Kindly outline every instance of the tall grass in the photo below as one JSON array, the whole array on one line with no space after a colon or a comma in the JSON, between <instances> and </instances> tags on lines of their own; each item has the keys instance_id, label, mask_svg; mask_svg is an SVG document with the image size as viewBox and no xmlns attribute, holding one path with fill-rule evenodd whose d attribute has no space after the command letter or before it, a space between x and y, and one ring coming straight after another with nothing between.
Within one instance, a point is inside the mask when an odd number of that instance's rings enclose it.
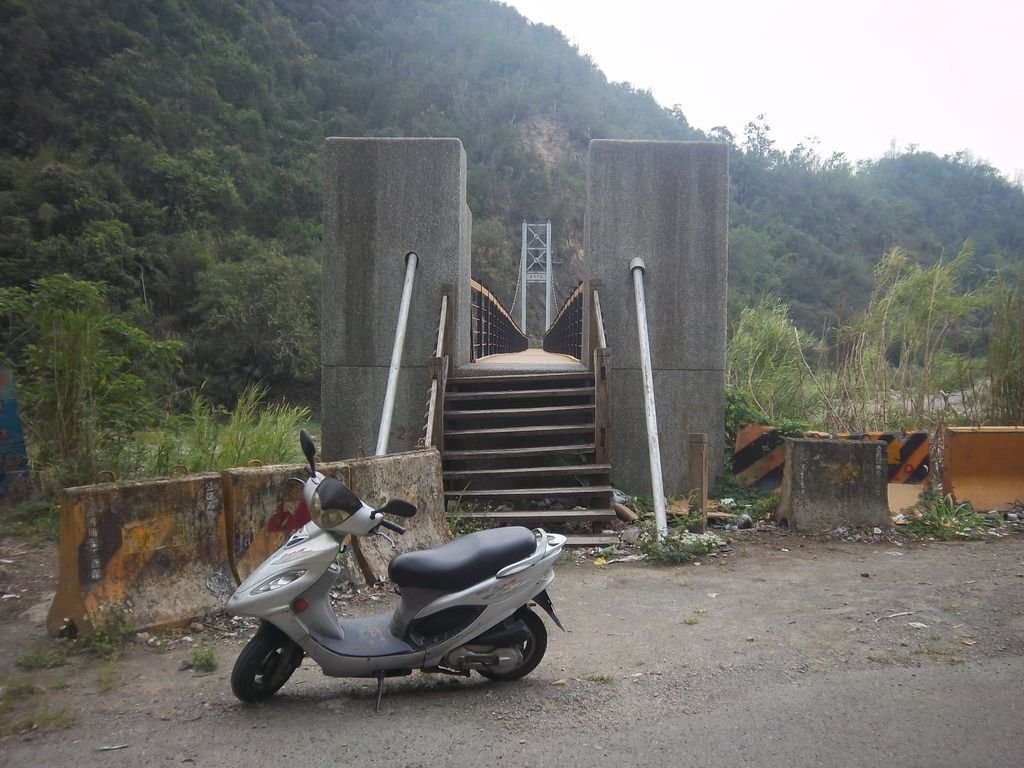
<instances>
[{"instance_id":1,"label":"tall grass","mask_svg":"<svg viewBox=\"0 0 1024 768\"><path fill-rule=\"evenodd\" d=\"M744 392L755 407L771 422L806 419L808 413L817 413L820 406L820 393L813 380L813 374L807 362L807 354L816 359L821 351L821 344L807 337L802 340L789 318L789 306L777 299L766 298L742 311L728 348L728 383L737 390Z\"/></svg>"},{"instance_id":2,"label":"tall grass","mask_svg":"<svg viewBox=\"0 0 1024 768\"><path fill-rule=\"evenodd\" d=\"M282 403L267 403L267 388L252 384L242 392L232 410L216 407L199 394L194 394L188 411L180 415L167 417L161 427L138 436L132 451L124 453L118 462L123 477L152 477L176 474L216 471L257 462L264 464L296 463L302 460L298 437L299 429L310 420L309 409Z\"/></svg>"},{"instance_id":3,"label":"tall grass","mask_svg":"<svg viewBox=\"0 0 1024 768\"><path fill-rule=\"evenodd\" d=\"M798 334L789 319L787 305L777 301L764 301L743 311L733 331L728 354L728 383L774 423L792 419L834 432L932 428L941 424L1024 424L1024 275L1015 290L1004 275L969 291L962 282L973 255L969 242L953 260L923 267L898 248L887 252L876 269L872 296L867 310L828 335L831 345Z\"/></svg>"}]
</instances>

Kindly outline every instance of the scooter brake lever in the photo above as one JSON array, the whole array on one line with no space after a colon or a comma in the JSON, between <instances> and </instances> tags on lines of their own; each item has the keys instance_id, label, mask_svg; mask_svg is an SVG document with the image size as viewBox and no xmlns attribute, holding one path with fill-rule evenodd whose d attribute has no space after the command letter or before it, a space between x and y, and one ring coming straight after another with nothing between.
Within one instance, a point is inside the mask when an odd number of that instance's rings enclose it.
<instances>
[{"instance_id":1,"label":"scooter brake lever","mask_svg":"<svg viewBox=\"0 0 1024 768\"><path fill-rule=\"evenodd\" d=\"M382 537L386 539L391 545L393 549L397 549L397 543L387 534L378 529L374 531L374 535Z\"/></svg>"}]
</instances>

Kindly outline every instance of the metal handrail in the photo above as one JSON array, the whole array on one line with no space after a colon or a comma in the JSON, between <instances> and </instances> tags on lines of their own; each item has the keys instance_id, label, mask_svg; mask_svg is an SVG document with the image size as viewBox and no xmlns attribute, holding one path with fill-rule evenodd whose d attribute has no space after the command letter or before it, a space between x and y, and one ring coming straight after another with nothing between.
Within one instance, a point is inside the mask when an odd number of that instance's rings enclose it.
<instances>
[{"instance_id":1,"label":"metal handrail","mask_svg":"<svg viewBox=\"0 0 1024 768\"><path fill-rule=\"evenodd\" d=\"M596 348L601 349L607 349L608 345L606 336L606 332L601 309L598 291L594 290L592 294L592 311L594 319L594 325L597 335L597 341Z\"/></svg>"},{"instance_id":2,"label":"metal handrail","mask_svg":"<svg viewBox=\"0 0 1024 768\"><path fill-rule=\"evenodd\" d=\"M595 429L595 464L611 464L611 353L608 346L597 287L591 293L590 314L590 330L587 356L592 365L594 377Z\"/></svg>"},{"instance_id":3,"label":"metal handrail","mask_svg":"<svg viewBox=\"0 0 1024 768\"><path fill-rule=\"evenodd\" d=\"M449 298L446 294L442 296L440 315L434 358L428 362L430 373L430 392L427 405L426 424L423 444L424 448L436 447L442 450L443 432L440 428L440 416L444 408L444 391L447 377L451 339L448 327L449 313L448 306Z\"/></svg>"},{"instance_id":4,"label":"metal handrail","mask_svg":"<svg viewBox=\"0 0 1024 768\"><path fill-rule=\"evenodd\" d=\"M546 352L566 354L582 361L583 351L582 346L583 342L584 290L581 281L565 301L545 334L543 342L543 348Z\"/></svg>"},{"instance_id":5,"label":"metal handrail","mask_svg":"<svg viewBox=\"0 0 1024 768\"><path fill-rule=\"evenodd\" d=\"M666 503L663 484L662 469L655 402L652 366L644 289L644 281L645 265L643 259L636 257L630 262L629 269L633 278L636 305L638 333L642 367L644 398L652 491L655 508L655 520L659 537L667 537Z\"/></svg>"},{"instance_id":6,"label":"metal handrail","mask_svg":"<svg viewBox=\"0 0 1024 768\"><path fill-rule=\"evenodd\" d=\"M386 455L397 387L401 363L416 268L418 263L417 253L409 252L406 256L406 271L391 361L376 448L376 455Z\"/></svg>"},{"instance_id":7,"label":"metal handrail","mask_svg":"<svg viewBox=\"0 0 1024 768\"><path fill-rule=\"evenodd\" d=\"M496 297L485 286L471 279L472 322L471 327L471 361L494 354L519 352L528 348L528 339Z\"/></svg>"}]
</instances>

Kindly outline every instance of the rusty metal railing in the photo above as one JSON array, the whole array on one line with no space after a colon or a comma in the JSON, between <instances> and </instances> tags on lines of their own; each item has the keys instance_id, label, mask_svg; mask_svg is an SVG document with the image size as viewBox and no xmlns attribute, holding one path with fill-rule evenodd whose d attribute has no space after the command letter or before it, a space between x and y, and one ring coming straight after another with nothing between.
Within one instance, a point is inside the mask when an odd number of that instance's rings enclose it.
<instances>
[{"instance_id":1,"label":"rusty metal railing","mask_svg":"<svg viewBox=\"0 0 1024 768\"><path fill-rule=\"evenodd\" d=\"M543 346L545 352L564 354L583 360L584 287L581 281L565 301L544 336Z\"/></svg>"},{"instance_id":2,"label":"rusty metal railing","mask_svg":"<svg viewBox=\"0 0 1024 768\"><path fill-rule=\"evenodd\" d=\"M528 339L496 297L485 287L476 281L471 279L472 320L471 327L471 360L477 360L490 355L519 352L528 349Z\"/></svg>"}]
</instances>

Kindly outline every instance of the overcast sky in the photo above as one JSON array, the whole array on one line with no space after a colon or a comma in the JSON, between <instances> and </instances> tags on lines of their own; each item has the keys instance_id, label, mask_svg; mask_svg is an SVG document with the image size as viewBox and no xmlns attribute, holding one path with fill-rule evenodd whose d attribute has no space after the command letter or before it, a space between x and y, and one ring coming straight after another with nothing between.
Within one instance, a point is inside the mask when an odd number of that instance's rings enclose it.
<instances>
[{"instance_id":1,"label":"overcast sky","mask_svg":"<svg viewBox=\"0 0 1024 768\"><path fill-rule=\"evenodd\" d=\"M729 0L686 2L663 0L505 0L528 19L557 27L581 52L589 54L610 80L626 82L651 92L664 107L679 104L691 125L706 130L723 124L740 139L745 124L763 112L780 149L789 149L810 137L817 137L821 155L843 150L852 159L878 158L888 152L893 141L902 149L910 145L942 155L965 149L1014 178L1024 170L1024 4L1021 0Z\"/></svg>"}]
</instances>

